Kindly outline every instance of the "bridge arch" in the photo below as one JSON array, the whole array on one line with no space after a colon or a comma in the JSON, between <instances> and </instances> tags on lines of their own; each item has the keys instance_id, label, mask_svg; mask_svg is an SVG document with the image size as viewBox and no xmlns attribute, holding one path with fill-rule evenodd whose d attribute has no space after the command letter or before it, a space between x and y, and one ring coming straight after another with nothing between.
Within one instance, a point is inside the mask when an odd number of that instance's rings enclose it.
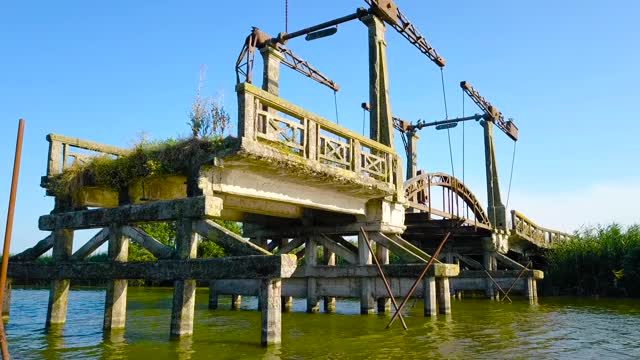
<instances>
[{"instance_id":1,"label":"bridge arch","mask_svg":"<svg viewBox=\"0 0 640 360\"><path fill-rule=\"evenodd\" d=\"M409 207L417 210L421 212L426 212L444 218L464 218L467 224L484 227L491 229L492 225L486 212L477 198L469 188L460 180L448 174L439 173L423 173L404 182L405 197L409 203ZM442 201L435 201L439 198L433 187L440 187L443 189L442 194ZM473 218L469 215L473 214Z\"/></svg>"}]
</instances>

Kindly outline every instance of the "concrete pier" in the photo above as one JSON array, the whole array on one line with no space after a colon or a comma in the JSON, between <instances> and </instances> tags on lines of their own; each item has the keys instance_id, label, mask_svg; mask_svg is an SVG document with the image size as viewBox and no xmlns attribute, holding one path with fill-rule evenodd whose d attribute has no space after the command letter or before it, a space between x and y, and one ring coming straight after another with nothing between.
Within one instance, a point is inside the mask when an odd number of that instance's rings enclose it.
<instances>
[{"instance_id":1,"label":"concrete pier","mask_svg":"<svg viewBox=\"0 0 640 360\"><path fill-rule=\"evenodd\" d=\"M423 288L424 310L424 317L431 316L437 316L437 305L436 296L437 298L436 289L436 281L435 277L425 277L423 281Z\"/></svg>"},{"instance_id":2,"label":"concrete pier","mask_svg":"<svg viewBox=\"0 0 640 360\"><path fill-rule=\"evenodd\" d=\"M103 325L103 329L107 330L124 328L126 320L127 298L128 279L113 279L107 283L105 302L105 309ZM114 225L110 227L109 236L108 252L109 260L123 262L127 261L128 257L128 251L129 239L122 234L122 227L118 225Z\"/></svg>"},{"instance_id":3,"label":"concrete pier","mask_svg":"<svg viewBox=\"0 0 640 360\"><path fill-rule=\"evenodd\" d=\"M360 296L361 300L361 314L371 314L375 313L375 299L373 295L373 284L372 279L366 278L360 278L361 286L360 288L361 292ZM358 263L361 265L372 265L372 256L368 246L367 247L366 241L367 241L360 231L358 234ZM373 246L372 240L369 240L369 246Z\"/></svg>"},{"instance_id":4,"label":"concrete pier","mask_svg":"<svg viewBox=\"0 0 640 360\"><path fill-rule=\"evenodd\" d=\"M438 295L438 303L439 313L449 315L451 314L451 296L449 282L449 277L441 277L436 279L436 284Z\"/></svg>"},{"instance_id":5,"label":"concrete pier","mask_svg":"<svg viewBox=\"0 0 640 360\"><path fill-rule=\"evenodd\" d=\"M51 281L51 286L48 305L46 323L46 327L56 324L62 324L66 322L68 299L70 284L70 280L66 279L55 279ZM54 262L63 261L67 260L72 255L73 239L73 231L66 229L58 229L53 232L54 243L53 244L52 257Z\"/></svg>"},{"instance_id":6,"label":"concrete pier","mask_svg":"<svg viewBox=\"0 0 640 360\"><path fill-rule=\"evenodd\" d=\"M323 247L323 263L328 266L336 266L336 254L330 251L327 247ZM336 310L336 298L331 296L323 296L324 308L325 313L334 313Z\"/></svg>"},{"instance_id":7,"label":"concrete pier","mask_svg":"<svg viewBox=\"0 0 640 360\"><path fill-rule=\"evenodd\" d=\"M317 288L316 279L312 277L307 277L307 313L315 313L320 311L320 305L319 298L317 292ZM309 236L306 240L305 245L305 269L312 269L318 265L317 252L317 243L313 236Z\"/></svg>"},{"instance_id":8,"label":"concrete pier","mask_svg":"<svg viewBox=\"0 0 640 360\"><path fill-rule=\"evenodd\" d=\"M171 320L170 335L172 338L191 335L193 332L193 322L195 306L195 301L196 281L191 278L186 280L176 280L174 283L174 289ZM191 259L196 258L197 252L198 235L193 230L193 223L191 219L184 218L177 221L176 251L175 255L176 259Z\"/></svg>"},{"instance_id":9,"label":"concrete pier","mask_svg":"<svg viewBox=\"0 0 640 360\"><path fill-rule=\"evenodd\" d=\"M389 264L389 249L386 248L379 244L376 244L376 257L378 261L381 265L385 265ZM377 307L378 313L383 314L390 313L391 309L391 302L390 298L382 297L377 299Z\"/></svg>"},{"instance_id":10,"label":"concrete pier","mask_svg":"<svg viewBox=\"0 0 640 360\"><path fill-rule=\"evenodd\" d=\"M280 279L266 279L261 281L260 286L259 296L263 305L261 310L262 314L262 323L261 342L263 346L266 346L281 343L281 291L282 285Z\"/></svg>"}]
</instances>

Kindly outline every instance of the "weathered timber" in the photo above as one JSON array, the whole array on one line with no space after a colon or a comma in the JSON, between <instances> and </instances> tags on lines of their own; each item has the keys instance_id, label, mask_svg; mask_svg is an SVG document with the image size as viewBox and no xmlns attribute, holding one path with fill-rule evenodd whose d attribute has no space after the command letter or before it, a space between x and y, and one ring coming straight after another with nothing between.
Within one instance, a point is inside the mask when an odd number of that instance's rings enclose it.
<instances>
[{"instance_id":1,"label":"weathered timber","mask_svg":"<svg viewBox=\"0 0 640 360\"><path fill-rule=\"evenodd\" d=\"M172 257L174 252L172 248L168 246L163 244L140 229L136 227L126 226L122 226L122 233L127 236L132 240L147 250L157 258L160 259L167 259Z\"/></svg>"},{"instance_id":2,"label":"weathered timber","mask_svg":"<svg viewBox=\"0 0 640 360\"><path fill-rule=\"evenodd\" d=\"M108 227L101 230L71 256L69 260L75 261L84 259L91 255L92 253L106 241L109 239L110 233Z\"/></svg>"},{"instance_id":3,"label":"weathered timber","mask_svg":"<svg viewBox=\"0 0 640 360\"><path fill-rule=\"evenodd\" d=\"M483 265L477 261L467 256L462 255L458 253L455 253L454 256L458 258L461 261L466 264L474 270L481 270L483 269Z\"/></svg>"},{"instance_id":4,"label":"weathered timber","mask_svg":"<svg viewBox=\"0 0 640 360\"><path fill-rule=\"evenodd\" d=\"M320 245L324 246L327 250L331 252L336 254L342 258L347 262L351 264L356 264L358 261L358 257L357 252L353 252L350 250L335 242L330 238L323 234L319 235L316 239Z\"/></svg>"},{"instance_id":5,"label":"weathered timber","mask_svg":"<svg viewBox=\"0 0 640 360\"><path fill-rule=\"evenodd\" d=\"M298 268L291 277L295 278L302 277L333 278L346 278L379 277L377 270L374 265L352 265L330 266L317 265L311 268ZM424 264L392 264L388 265L381 265L384 272L388 277L407 278L417 278L424 269ZM455 264L434 263L425 276L440 277L454 277L460 275L459 266ZM507 272L510 277L515 273L517 277L517 272Z\"/></svg>"},{"instance_id":6,"label":"weathered timber","mask_svg":"<svg viewBox=\"0 0 640 360\"><path fill-rule=\"evenodd\" d=\"M211 220L202 220L194 222L194 230L205 238L213 239L232 255L238 256L247 255L272 255L272 253L254 244Z\"/></svg>"},{"instance_id":7,"label":"weathered timber","mask_svg":"<svg viewBox=\"0 0 640 360\"><path fill-rule=\"evenodd\" d=\"M352 243L345 239L340 235L329 235L329 239L330 238L339 244L343 246L349 250L354 253L358 253L358 247Z\"/></svg>"},{"instance_id":8,"label":"weathered timber","mask_svg":"<svg viewBox=\"0 0 640 360\"><path fill-rule=\"evenodd\" d=\"M105 296L105 307L103 323L103 329L107 331L114 329L122 329L125 327L126 317L127 301L128 279L111 279L107 284ZM122 227L117 225L113 225L109 228L109 232L108 256L110 260L117 262L127 262L128 256L129 238L122 233Z\"/></svg>"},{"instance_id":9,"label":"weathered timber","mask_svg":"<svg viewBox=\"0 0 640 360\"><path fill-rule=\"evenodd\" d=\"M513 269L520 270L525 268L523 265L505 255L502 254L498 252L496 252L494 256L495 256L497 260L507 267L511 269Z\"/></svg>"},{"instance_id":10,"label":"weathered timber","mask_svg":"<svg viewBox=\"0 0 640 360\"><path fill-rule=\"evenodd\" d=\"M411 251L401 244L393 240L381 233L373 232L371 235L372 240L381 245L389 249L403 260L409 262L420 262L427 263L428 259L421 256Z\"/></svg>"},{"instance_id":11,"label":"weathered timber","mask_svg":"<svg viewBox=\"0 0 640 360\"><path fill-rule=\"evenodd\" d=\"M172 260L160 260L152 262L112 262L98 263L62 261L54 265L31 262L10 262L8 276L15 279L49 280L58 279L85 280L120 279L176 280L243 279L288 278L293 274L297 264L295 255L288 255L274 256L253 256L206 259Z\"/></svg>"},{"instance_id":12,"label":"weathered timber","mask_svg":"<svg viewBox=\"0 0 640 360\"><path fill-rule=\"evenodd\" d=\"M52 234L48 235L48 236L41 240L34 246L22 252L11 257L11 261L29 261L34 260L42 255L52 248L54 243L54 239Z\"/></svg>"},{"instance_id":13,"label":"weathered timber","mask_svg":"<svg viewBox=\"0 0 640 360\"><path fill-rule=\"evenodd\" d=\"M431 257L431 256L416 246L412 244L398 235L396 234L389 234L389 236L388 237L396 243L402 246L423 259L427 260L428 261Z\"/></svg>"},{"instance_id":14,"label":"weathered timber","mask_svg":"<svg viewBox=\"0 0 640 360\"><path fill-rule=\"evenodd\" d=\"M222 208L222 203L220 199L212 196L200 196L191 198L163 201L158 201L141 204L121 206L117 208L104 208L46 215L39 217L39 229L49 231L57 229L86 229L107 227L114 223L123 225L144 222L171 221L181 218L194 218L215 217L219 216Z\"/></svg>"},{"instance_id":15,"label":"weathered timber","mask_svg":"<svg viewBox=\"0 0 640 360\"><path fill-rule=\"evenodd\" d=\"M48 304L47 311L46 326L48 329L51 325L58 324L62 324L66 322L68 299L70 284L69 278L65 277L52 278ZM67 261L71 255L73 246L73 231L61 229L53 231L54 244L52 251L52 257L55 262ZM10 263L9 274L12 265ZM57 265L49 265L55 268ZM8 277L14 277L10 275Z\"/></svg>"},{"instance_id":16,"label":"weathered timber","mask_svg":"<svg viewBox=\"0 0 640 360\"><path fill-rule=\"evenodd\" d=\"M495 270L487 272L495 279L502 278L517 278L521 271L519 270ZM458 278L481 278L483 279L487 277L487 273L483 270L479 271L473 270L466 270L459 274ZM543 271L537 270L525 270L521 275L523 278L528 277L532 277L537 280L541 280L545 277Z\"/></svg>"},{"instance_id":17,"label":"weathered timber","mask_svg":"<svg viewBox=\"0 0 640 360\"><path fill-rule=\"evenodd\" d=\"M305 243L305 238L301 237L293 239L291 241L281 247L278 253L281 254L287 254L292 252L301 246Z\"/></svg>"}]
</instances>

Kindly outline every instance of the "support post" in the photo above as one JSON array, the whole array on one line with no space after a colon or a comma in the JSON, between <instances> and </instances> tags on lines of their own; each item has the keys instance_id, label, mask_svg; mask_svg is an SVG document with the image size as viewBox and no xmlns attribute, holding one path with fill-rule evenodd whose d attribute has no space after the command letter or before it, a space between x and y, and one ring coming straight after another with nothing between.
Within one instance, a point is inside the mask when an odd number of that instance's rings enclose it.
<instances>
[{"instance_id":1,"label":"support post","mask_svg":"<svg viewBox=\"0 0 640 360\"><path fill-rule=\"evenodd\" d=\"M495 151L493 128L494 124L490 121L483 121L482 124L484 131L485 160L488 203L488 214L490 222L498 229L507 230L506 212L505 207L501 200L497 162Z\"/></svg>"},{"instance_id":2,"label":"support post","mask_svg":"<svg viewBox=\"0 0 640 360\"><path fill-rule=\"evenodd\" d=\"M265 346L282 343L281 342L281 279L267 279L261 281L259 296L264 305L261 310L262 314L262 323L261 342L263 346Z\"/></svg>"},{"instance_id":3,"label":"support post","mask_svg":"<svg viewBox=\"0 0 640 360\"><path fill-rule=\"evenodd\" d=\"M536 291L535 279L532 277L527 277L525 280L525 292L527 297L530 304L534 304L536 299L535 291Z\"/></svg>"},{"instance_id":4,"label":"support post","mask_svg":"<svg viewBox=\"0 0 640 360\"><path fill-rule=\"evenodd\" d=\"M371 314L375 313L375 299L373 296L373 279L363 277L360 279L361 283L361 314ZM372 255L365 241L367 241L361 231L358 234L358 242L359 264L362 265L372 265ZM372 246L371 242L368 244Z\"/></svg>"},{"instance_id":5,"label":"support post","mask_svg":"<svg viewBox=\"0 0 640 360\"><path fill-rule=\"evenodd\" d=\"M441 314L451 315L451 298L449 282L449 277L440 277L436 279L437 288L438 294L438 303L440 315Z\"/></svg>"},{"instance_id":6,"label":"support post","mask_svg":"<svg viewBox=\"0 0 640 360\"><path fill-rule=\"evenodd\" d=\"M51 280L51 285L46 322L46 327L57 324L64 324L66 320L70 280L66 279ZM53 231L54 241L52 256L54 262L66 261L72 254L73 238L73 230L61 229Z\"/></svg>"},{"instance_id":7,"label":"support post","mask_svg":"<svg viewBox=\"0 0 640 360\"><path fill-rule=\"evenodd\" d=\"M231 310L240 310L242 303L242 296L237 294L232 294L231 297ZM258 300L258 306L259 310L261 307L261 303L259 298Z\"/></svg>"},{"instance_id":8,"label":"support post","mask_svg":"<svg viewBox=\"0 0 640 360\"><path fill-rule=\"evenodd\" d=\"M113 279L107 282L105 301L105 309L103 327L104 330L121 329L125 327L126 317L128 279ZM109 231L108 257L110 261L125 262L128 260L128 253L129 239L122 234L122 227L119 225L111 225Z\"/></svg>"},{"instance_id":9,"label":"support post","mask_svg":"<svg viewBox=\"0 0 640 360\"><path fill-rule=\"evenodd\" d=\"M316 279L308 276L307 281L307 313L314 313L319 312L320 308L319 299L317 295L317 288ZM305 247L305 265L306 269L310 270L314 268L318 263L317 258L317 243L313 236L309 236L306 240Z\"/></svg>"},{"instance_id":10,"label":"support post","mask_svg":"<svg viewBox=\"0 0 640 360\"><path fill-rule=\"evenodd\" d=\"M376 257L378 261L381 265L385 265L389 264L389 249L379 244L376 244ZM383 314L390 313L391 309L391 302L390 298L381 297L377 299L377 309L379 314Z\"/></svg>"},{"instance_id":11,"label":"support post","mask_svg":"<svg viewBox=\"0 0 640 360\"><path fill-rule=\"evenodd\" d=\"M407 160L407 168L406 179L408 180L413 178L418 175L418 164L417 154L418 156L417 148L419 137L414 130L407 133L408 137L408 151L407 156L409 157Z\"/></svg>"},{"instance_id":12,"label":"support post","mask_svg":"<svg viewBox=\"0 0 640 360\"><path fill-rule=\"evenodd\" d=\"M266 46L260 50L263 60L263 78L262 89L273 95L279 96L280 65L283 58L282 54L272 46Z\"/></svg>"},{"instance_id":13,"label":"support post","mask_svg":"<svg viewBox=\"0 0 640 360\"><path fill-rule=\"evenodd\" d=\"M491 238L482 238L483 244L483 266L485 270L489 272L492 271L497 270L497 260L495 254L495 246L494 246ZM485 280L485 294L490 300L495 300L499 299L499 293L495 287L493 282L488 276Z\"/></svg>"},{"instance_id":14,"label":"support post","mask_svg":"<svg viewBox=\"0 0 640 360\"><path fill-rule=\"evenodd\" d=\"M170 335L173 338L191 335L193 332L193 323L195 304L196 280L175 280L174 287ZM193 220L184 218L177 221L177 231L175 257L178 259L185 259L196 258L197 252L198 235L193 230Z\"/></svg>"},{"instance_id":15,"label":"support post","mask_svg":"<svg viewBox=\"0 0 640 360\"><path fill-rule=\"evenodd\" d=\"M289 312L292 310L293 306L293 297L289 296L283 296L281 300L282 306L282 311L285 312ZM289 243L289 239L284 238L282 240L281 238L280 250L281 248Z\"/></svg>"},{"instance_id":16,"label":"support post","mask_svg":"<svg viewBox=\"0 0 640 360\"><path fill-rule=\"evenodd\" d=\"M328 248L324 247L323 250L323 264L330 266L336 266L336 254L330 251ZM324 311L327 313L334 313L336 310L336 297L325 296L323 299L324 305Z\"/></svg>"},{"instance_id":17,"label":"support post","mask_svg":"<svg viewBox=\"0 0 640 360\"><path fill-rule=\"evenodd\" d=\"M216 290L215 285L215 281L211 280L210 282L209 280L209 296L208 309L212 310L216 310L218 309L219 301L219 296Z\"/></svg>"},{"instance_id":18,"label":"support post","mask_svg":"<svg viewBox=\"0 0 640 360\"><path fill-rule=\"evenodd\" d=\"M370 15L363 18L362 20L368 29L369 53L370 101L371 106L370 113L370 138L390 147L394 148L394 132L391 107L389 97L388 68L386 52L386 45L385 36L386 28L384 22L378 16Z\"/></svg>"},{"instance_id":19,"label":"support post","mask_svg":"<svg viewBox=\"0 0 640 360\"><path fill-rule=\"evenodd\" d=\"M424 315L425 317L429 316L433 317L437 316L436 286L436 281L435 277L425 277L423 281L424 299Z\"/></svg>"}]
</instances>

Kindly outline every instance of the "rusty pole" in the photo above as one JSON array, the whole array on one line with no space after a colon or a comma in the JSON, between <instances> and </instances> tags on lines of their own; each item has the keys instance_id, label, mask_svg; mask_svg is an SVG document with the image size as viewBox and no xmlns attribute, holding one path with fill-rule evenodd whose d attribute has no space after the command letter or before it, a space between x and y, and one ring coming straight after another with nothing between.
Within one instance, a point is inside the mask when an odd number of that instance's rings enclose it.
<instances>
[{"instance_id":1,"label":"rusty pole","mask_svg":"<svg viewBox=\"0 0 640 360\"><path fill-rule=\"evenodd\" d=\"M24 129L25 123L24 119L20 119L19 124L16 145L13 173L7 217L2 260L0 275L0 310L3 309L9 256L14 214L15 204L20 166ZM0 318L0 345L2 353L2 358L6 360L10 359L10 356L3 322Z\"/></svg>"},{"instance_id":2,"label":"rusty pole","mask_svg":"<svg viewBox=\"0 0 640 360\"><path fill-rule=\"evenodd\" d=\"M383 283L386 289L391 301L394 306L395 310L398 311L398 306L389 283L377 258L369 241L368 234L367 236L366 232L362 226L360 229L365 239L365 242L372 256L374 262L383 281ZM408 331L408 328L403 317L400 312L399 316L402 323L404 329Z\"/></svg>"},{"instance_id":3,"label":"rusty pole","mask_svg":"<svg viewBox=\"0 0 640 360\"><path fill-rule=\"evenodd\" d=\"M451 230L445 236L434 254L429 260L426 266L423 271L413 285L409 291L407 295L403 300L391 319L386 328L390 328L391 326L400 315L402 310L415 291L418 285L423 278L425 276L435 260L436 260L445 244L451 235Z\"/></svg>"}]
</instances>

